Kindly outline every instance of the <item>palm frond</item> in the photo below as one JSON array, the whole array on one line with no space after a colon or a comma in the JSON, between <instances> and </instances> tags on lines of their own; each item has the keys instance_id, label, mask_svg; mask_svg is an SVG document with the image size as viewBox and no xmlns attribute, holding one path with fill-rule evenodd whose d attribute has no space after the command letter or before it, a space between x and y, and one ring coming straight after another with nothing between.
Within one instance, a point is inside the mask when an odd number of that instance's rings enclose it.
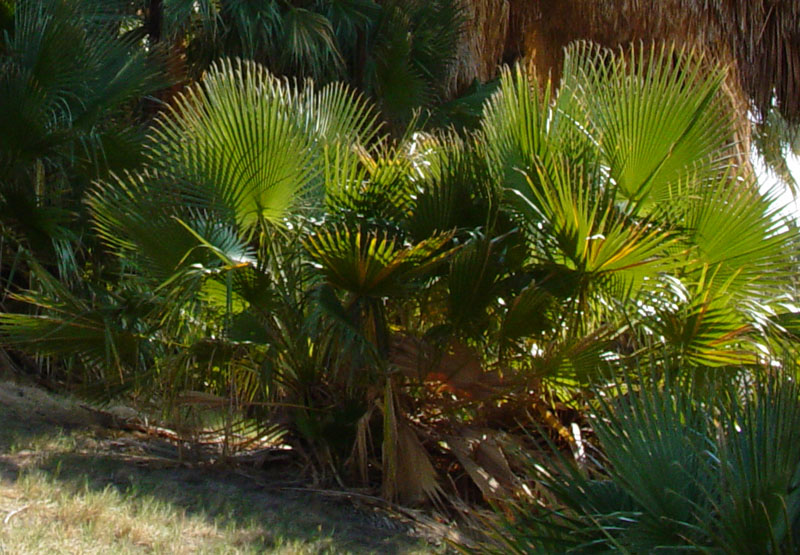
<instances>
[{"instance_id":1,"label":"palm frond","mask_svg":"<svg viewBox=\"0 0 800 555\"><path fill-rule=\"evenodd\" d=\"M371 230L365 225L350 226L345 224L334 224L320 228L305 241L310 255L320 264L328 280L338 287L362 296L373 297L392 296L402 293L409 284L409 280L422 275L432 267L445 259L449 252L443 248L451 238L451 234L439 234L417 244L406 245L399 238L378 230Z\"/></svg>"},{"instance_id":2,"label":"palm frond","mask_svg":"<svg viewBox=\"0 0 800 555\"><path fill-rule=\"evenodd\" d=\"M495 299L497 294L495 284L501 271L493 252L491 241L485 238L478 238L462 247L452 260L447 281L448 289L448 312L450 321L458 328L472 330L480 330L485 328L488 307Z\"/></svg>"},{"instance_id":3,"label":"palm frond","mask_svg":"<svg viewBox=\"0 0 800 555\"><path fill-rule=\"evenodd\" d=\"M634 289L641 286L644 278L676 266L669 250L676 241L674 233L655 222L631 219L619 213L609 193L596 189L596 178L589 177L587 183L584 171L559 160L551 165L549 177L540 171L537 182L529 179L532 202L522 197L521 209L536 226L532 226L533 232L540 236L543 243L542 252L533 255L571 270L581 277L577 280L604 286L613 278L617 283L613 286Z\"/></svg>"},{"instance_id":4,"label":"palm frond","mask_svg":"<svg viewBox=\"0 0 800 555\"><path fill-rule=\"evenodd\" d=\"M791 282L792 272L787 265L796 241L797 228L784 226L778 214L780 209L774 193L762 193L753 182L738 180L731 174L715 181L698 186L694 191L677 188L671 193L676 204L682 203L681 196L688 192L688 204L683 221L684 234L697 249L691 253L689 267L695 277L706 268L716 275L720 283L731 281L730 292L737 294L755 296L774 293Z\"/></svg>"},{"instance_id":5,"label":"palm frond","mask_svg":"<svg viewBox=\"0 0 800 555\"><path fill-rule=\"evenodd\" d=\"M211 69L202 83L192 88L178 99L176 105L160 123L151 156L154 163L183 178L187 196L194 194L199 206L204 207L218 203L235 213L239 225L247 230L263 219L277 221L311 183L317 171L311 163L310 138L303 133L292 116L290 107L297 102L297 93L255 63L225 61Z\"/></svg>"},{"instance_id":6,"label":"palm frond","mask_svg":"<svg viewBox=\"0 0 800 555\"><path fill-rule=\"evenodd\" d=\"M412 120L415 109L431 105L445 96L448 73L454 62L454 55L463 24L463 17L459 4L455 2L436 0L425 2L417 0L403 1L392 0L381 4L381 15L375 26L371 47L371 62L367 67L365 88L375 93L384 116L399 129Z\"/></svg>"},{"instance_id":7,"label":"palm frond","mask_svg":"<svg viewBox=\"0 0 800 555\"><path fill-rule=\"evenodd\" d=\"M290 6L283 15L282 28L284 44L286 48L285 55L288 59L290 67L294 67L313 77L320 77L331 74L336 75L340 73L344 63L330 20L323 15L303 8Z\"/></svg>"},{"instance_id":8,"label":"palm frond","mask_svg":"<svg viewBox=\"0 0 800 555\"><path fill-rule=\"evenodd\" d=\"M34 309L34 314L16 313L0 313L0 323L7 345L42 356L75 357L89 373L85 379L110 383L123 383L131 377L131 372L140 369L144 354L150 351L147 318L149 310L145 307L145 313L136 306L137 300L96 290L93 300L85 299L73 293L62 283L34 261L28 261L35 271L41 291L29 291L15 295L15 299Z\"/></svg>"},{"instance_id":9,"label":"palm frond","mask_svg":"<svg viewBox=\"0 0 800 555\"><path fill-rule=\"evenodd\" d=\"M747 320L735 309L735 302L726 285L716 286L712 283L717 276L708 276L696 286L695 291L687 298L679 300L676 305L659 309L654 317L656 321L653 325L657 335L665 341L668 348L676 351L682 363L709 367L739 364L753 364L756 358L752 348L746 340L747 336L753 329Z\"/></svg>"},{"instance_id":10,"label":"palm frond","mask_svg":"<svg viewBox=\"0 0 800 555\"><path fill-rule=\"evenodd\" d=\"M694 51L665 46L641 47L614 54L587 43L581 43L567 50L564 69L566 74L574 72L581 101L586 104L591 125L589 132L597 141L611 178L618 188L618 194L631 203L647 205L667 196L670 184L679 182L689 176L698 180L715 175L728 163L729 145L733 137L732 117L719 92L726 74L722 67L713 65Z\"/></svg>"}]
</instances>

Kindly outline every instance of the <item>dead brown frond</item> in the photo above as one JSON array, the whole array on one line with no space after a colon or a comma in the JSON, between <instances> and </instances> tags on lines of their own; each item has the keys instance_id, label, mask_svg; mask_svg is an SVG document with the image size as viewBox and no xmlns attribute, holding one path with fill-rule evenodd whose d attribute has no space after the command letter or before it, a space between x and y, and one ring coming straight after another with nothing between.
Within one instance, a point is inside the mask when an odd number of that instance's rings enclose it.
<instances>
[{"instance_id":1,"label":"dead brown frond","mask_svg":"<svg viewBox=\"0 0 800 555\"><path fill-rule=\"evenodd\" d=\"M395 389L391 379L386 384L384 401L382 407L384 415L382 460L383 470L382 494L385 499L413 505L428 500L439 504L443 492L437 480L437 473L425 449L410 424L398 409Z\"/></svg>"}]
</instances>

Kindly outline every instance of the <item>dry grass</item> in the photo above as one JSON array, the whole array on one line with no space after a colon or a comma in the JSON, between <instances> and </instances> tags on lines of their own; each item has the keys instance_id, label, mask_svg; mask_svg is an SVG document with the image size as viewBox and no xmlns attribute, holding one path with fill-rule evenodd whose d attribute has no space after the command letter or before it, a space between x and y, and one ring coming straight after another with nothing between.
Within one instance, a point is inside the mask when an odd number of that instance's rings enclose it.
<instances>
[{"instance_id":1,"label":"dry grass","mask_svg":"<svg viewBox=\"0 0 800 555\"><path fill-rule=\"evenodd\" d=\"M408 527L381 514L368 512L309 493L288 491L270 486L268 473L257 483L228 469L191 469L166 460L137 456L132 448L142 441L122 432L87 427L91 419L77 404L54 397L35 389L0 382L0 554L37 553L423 553L441 550L408 535Z\"/></svg>"},{"instance_id":2,"label":"dry grass","mask_svg":"<svg viewBox=\"0 0 800 555\"><path fill-rule=\"evenodd\" d=\"M280 537L269 538L272 534L253 521L238 526L217 524L201 515L191 515L151 496L138 496L129 492L121 493L110 485L96 492L88 484L81 488L64 487L59 481L40 472L30 472L12 483L4 482L0 487L0 508L3 527L0 536L0 551L11 553L134 553L260 552L267 549L282 553L316 552L324 550L332 544L331 538L322 537L314 541L293 540Z\"/></svg>"}]
</instances>

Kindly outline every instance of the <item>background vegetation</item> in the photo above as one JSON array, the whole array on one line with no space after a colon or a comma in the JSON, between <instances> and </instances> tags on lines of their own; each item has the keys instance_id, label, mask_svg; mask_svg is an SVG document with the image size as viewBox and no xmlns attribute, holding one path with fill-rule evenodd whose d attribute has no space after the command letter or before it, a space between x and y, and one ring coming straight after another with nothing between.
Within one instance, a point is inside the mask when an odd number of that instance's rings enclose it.
<instances>
[{"instance_id":1,"label":"background vegetation","mask_svg":"<svg viewBox=\"0 0 800 555\"><path fill-rule=\"evenodd\" d=\"M493 503L505 517L490 524L486 549L603 551L691 547L736 552L745 536L753 552L792 552L799 527L796 363L796 223L781 218L774 191L760 189L749 164L751 136L778 173L798 119L796 54L789 45L799 30L797 9L773 3L665 2L656 21L634 19L638 3L591 3L566 35L553 3L492 2L331 0L318 2L20 0L0 2L0 199L3 343L12 362L57 387L104 399L122 396L192 434L216 418L224 458L262 438L289 445L316 482L379 489L383 498L407 504L427 503L452 516L469 504ZM670 8L692 9L709 30L694 41L676 29Z\"/></svg>"}]
</instances>

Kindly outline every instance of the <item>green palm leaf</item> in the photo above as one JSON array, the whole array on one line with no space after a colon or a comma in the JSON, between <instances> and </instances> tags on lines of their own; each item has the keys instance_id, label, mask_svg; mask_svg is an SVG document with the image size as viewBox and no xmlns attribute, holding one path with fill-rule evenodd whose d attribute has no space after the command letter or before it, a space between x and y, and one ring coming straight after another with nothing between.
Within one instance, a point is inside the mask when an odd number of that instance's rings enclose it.
<instances>
[{"instance_id":1,"label":"green palm leaf","mask_svg":"<svg viewBox=\"0 0 800 555\"><path fill-rule=\"evenodd\" d=\"M541 237L542 253L533 253L545 263L553 263L577 274L579 282L607 285L611 282L616 289L641 287L643 279L674 267L676 262L670 254L670 249L676 240L672 232L652 221L631 219L619 212L610 194L585 181L585 173L580 167L568 166L566 161L551 164L550 177L540 172L537 182L529 179L532 201L522 196L521 211L536 225L531 226L532 232Z\"/></svg>"},{"instance_id":2,"label":"green palm leaf","mask_svg":"<svg viewBox=\"0 0 800 555\"><path fill-rule=\"evenodd\" d=\"M686 205L683 221L684 234L696 249L691 254L688 266L689 276L696 280L707 269L714 274L718 283L729 283L730 292L737 295L775 295L792 283L793 273L788 263L796 248L797 228L785 227L779 216L779 208L774 196L760 192L756 184L730 175L710 183L700 185L693 189L675 189L672 194L675 205Z\"/></svg>"},{"instance_id":3,"label":"green palm leaf","mask_svg":"<svg viewBox=\"0 0 800 555\"><path fill-rule=\"evenodd\" d=\"M213 68L201 84L190 89L162 121L156 132L157 141L153 148L152 158L154 163L177 175L180 180L177 185L188 196L194 194L198 206L205 208L219 203L234 214L239 225L247 230L262 220L277 221L311 183L315 175L309 137L302 133L289 107L297 103L296 92L255 64L239 62L223 62Z\"/></svg>"},{"instance_id":4,"label":"green palm leaf","mask_svg":"<svg viewBox=\"0 0 800 555\"><path fill-rule=\"evenodd\" d=\"M732 117L720 90L726 73L723 68L709 63L695 52L667 46L631 49L614 55L595 46L583 43L568 49L565 72L575 72L580 99L587 107L591 124L590 132L597 142L612 179L618 186L619 195L633 203L647 203L664 198L669 193L669 185L688 177L699 180L713 175L729 163L730 145L733 138Z\"/></svg>"},{"instance_id":5,"label":"green palm leaf","mask_svg":"<svg viewBox=\"0 0 800 555\"><path fill-rule=\"evenodd\" d=\"M308 75L321 77L325 75L335 75L339 74L344 64L330 20L323 15L303 8L290 6L283 15L282 25L285 54L289 61L290 67L298 68Z\"/></svg>"},{"instance_id":6,"label":"green palm leaf","mask_svg":"<svg viewBox=\"0 0 800 555\"><path fill-rule=\"evenodd\" d=\"M548 80L540 80L536 74L530 75L519 65L512 70L506 69L502 72L498 91L486 105L479 135L482 144L480 148L485 149L493 176L509 189L529 196L529 184L524 174L536 180L539 173L549 176L554 157L558 153L567 158L583 159L585 168L590 168L597 164L596 148L591 136L586 133L588 122L584 107L578 101L572 75L566 74L557 95L552 93L556 85Z\"/></svg>"},{"instance_id":7,"label":"green palm leaf","mask_svg":"<svg viewBox=\"0 0 800 555\"><path fill-rule=\"evenodd\" d=\"M579 553L681 551L733 553L793 553L793 536L798 522L797 465L800 458L800 407L796 382L782 375L761 378L759 384L749 388L735 384L704 386L700 381L664 382L652 376L615 378L611 387L597 387L593 425L603 456L593 461L600 473L590 473L562 455L552 443L555 461L547 465L531 458L531 473L554 500L545 508L523 502L492 536L506 552L525 553L574 552Z\"/></svg>"},{"instance_id":8,"label":"green palm leaf","mask_svg":"<svg viewBox=\"0 0 800 555\"><path fill-rule=\"evenodd\" d=\"M323 168L332 153L345 154L363 139L370 140L375 132L374 118L367 104L341 86L330 86L317 93L310 82L303 92L271 75L255 63L226 61L214 67L204 81L191 88L159 122L151 144L147 170L98 184L88 201L99 234L119 255L134 255L149 261L152 273L163 279L180 268L205 261L210 262L221 252L243 251L243 244L259 228L280 223L290 209L298 206L311 190L321 183ZM208 248L212 243L219 252L210 252Z\"/></svg>"},{"instance_id":9,"label":"green palm leaf","mask_svg":"<svg viewBox=\"0 0 800 555\"><path fill-rule=\"evenodd\" d=\"M653 321L652 326L656 334L666 343L668 348L677 353L682 363L700 366L717 366L741 364L752 364L756 362L755 353L746 340L748 335L753 329L741 312L737 311L733 295L728 290L728 284L716 285L712 283L719 276L705 277L686 297L658 308L654 317L647 319Z\"/></svg>"},{"instance_id":10,"label":"green palm leaf","mask_svg":"<svg viewBox=\"0 0 800 555\"><path fill-rule=\"evenodd\" d=\"M492 250L492 243L484 237L467 243L453 258L447 282L448 286L448 311L450 320L458 327L473 330L483 330L486 325L487 309L497 296L496 281L502 271Z\"/></svg>"},{"instance_id":11,"label":"green palm leaf","mask_svg":"<svg viewBox=\"0 0 800 555\"><path fill-rule=\"evenodd\" d=\"M87 202L93 215L95 228L99 236L119 257L136 266L144 275L163 281L195 264L205 267L219 266L225 261L220 259L219 253L226 253L227 259L240 261L249 259L251 255L230 221L207 211L190 209L174 203L174 198L169 191L170 182L158 178L155 174L146 171L136 175L128 174L99 186L89 194Z\"/></svg>"},{"instance_id":12,"label":"green palm leaf","mask_svg":"<svg viewBox=\"0 0 800 555\"><path fill-rule=\"evenodd\" d=\"M14 295L15 299L37 309L35 314L13 313L0 313L0 327L5 337L5 345L45 356L76 357L84 367L95 375L90 378L123 382L130 370L139 368L140 356L148 350L148 327L144 323L151 307L139 307L134 299L100 290L94 290L91 301L73 293L35 261L29 261L43 290Z\"/></svg>"},{"instance_id":13,"label":"green palm leaf","mask_svg":"<svg viewBox=\"0 0 800 555\"><path fill-rule=\"evenodd\" d=\"M306 247L311 255L321 266L327 278L333 285L365 297L393 296L402 293L409 285L408 281L425 273L433 266L443 260L449 253L442 249L450 239L452 234L440 234L413 245L404 244L400 239L388 233L368 228L364 225L351 226L339 224L322 227L306 239Z\"/></svg>"}]
</instances>

